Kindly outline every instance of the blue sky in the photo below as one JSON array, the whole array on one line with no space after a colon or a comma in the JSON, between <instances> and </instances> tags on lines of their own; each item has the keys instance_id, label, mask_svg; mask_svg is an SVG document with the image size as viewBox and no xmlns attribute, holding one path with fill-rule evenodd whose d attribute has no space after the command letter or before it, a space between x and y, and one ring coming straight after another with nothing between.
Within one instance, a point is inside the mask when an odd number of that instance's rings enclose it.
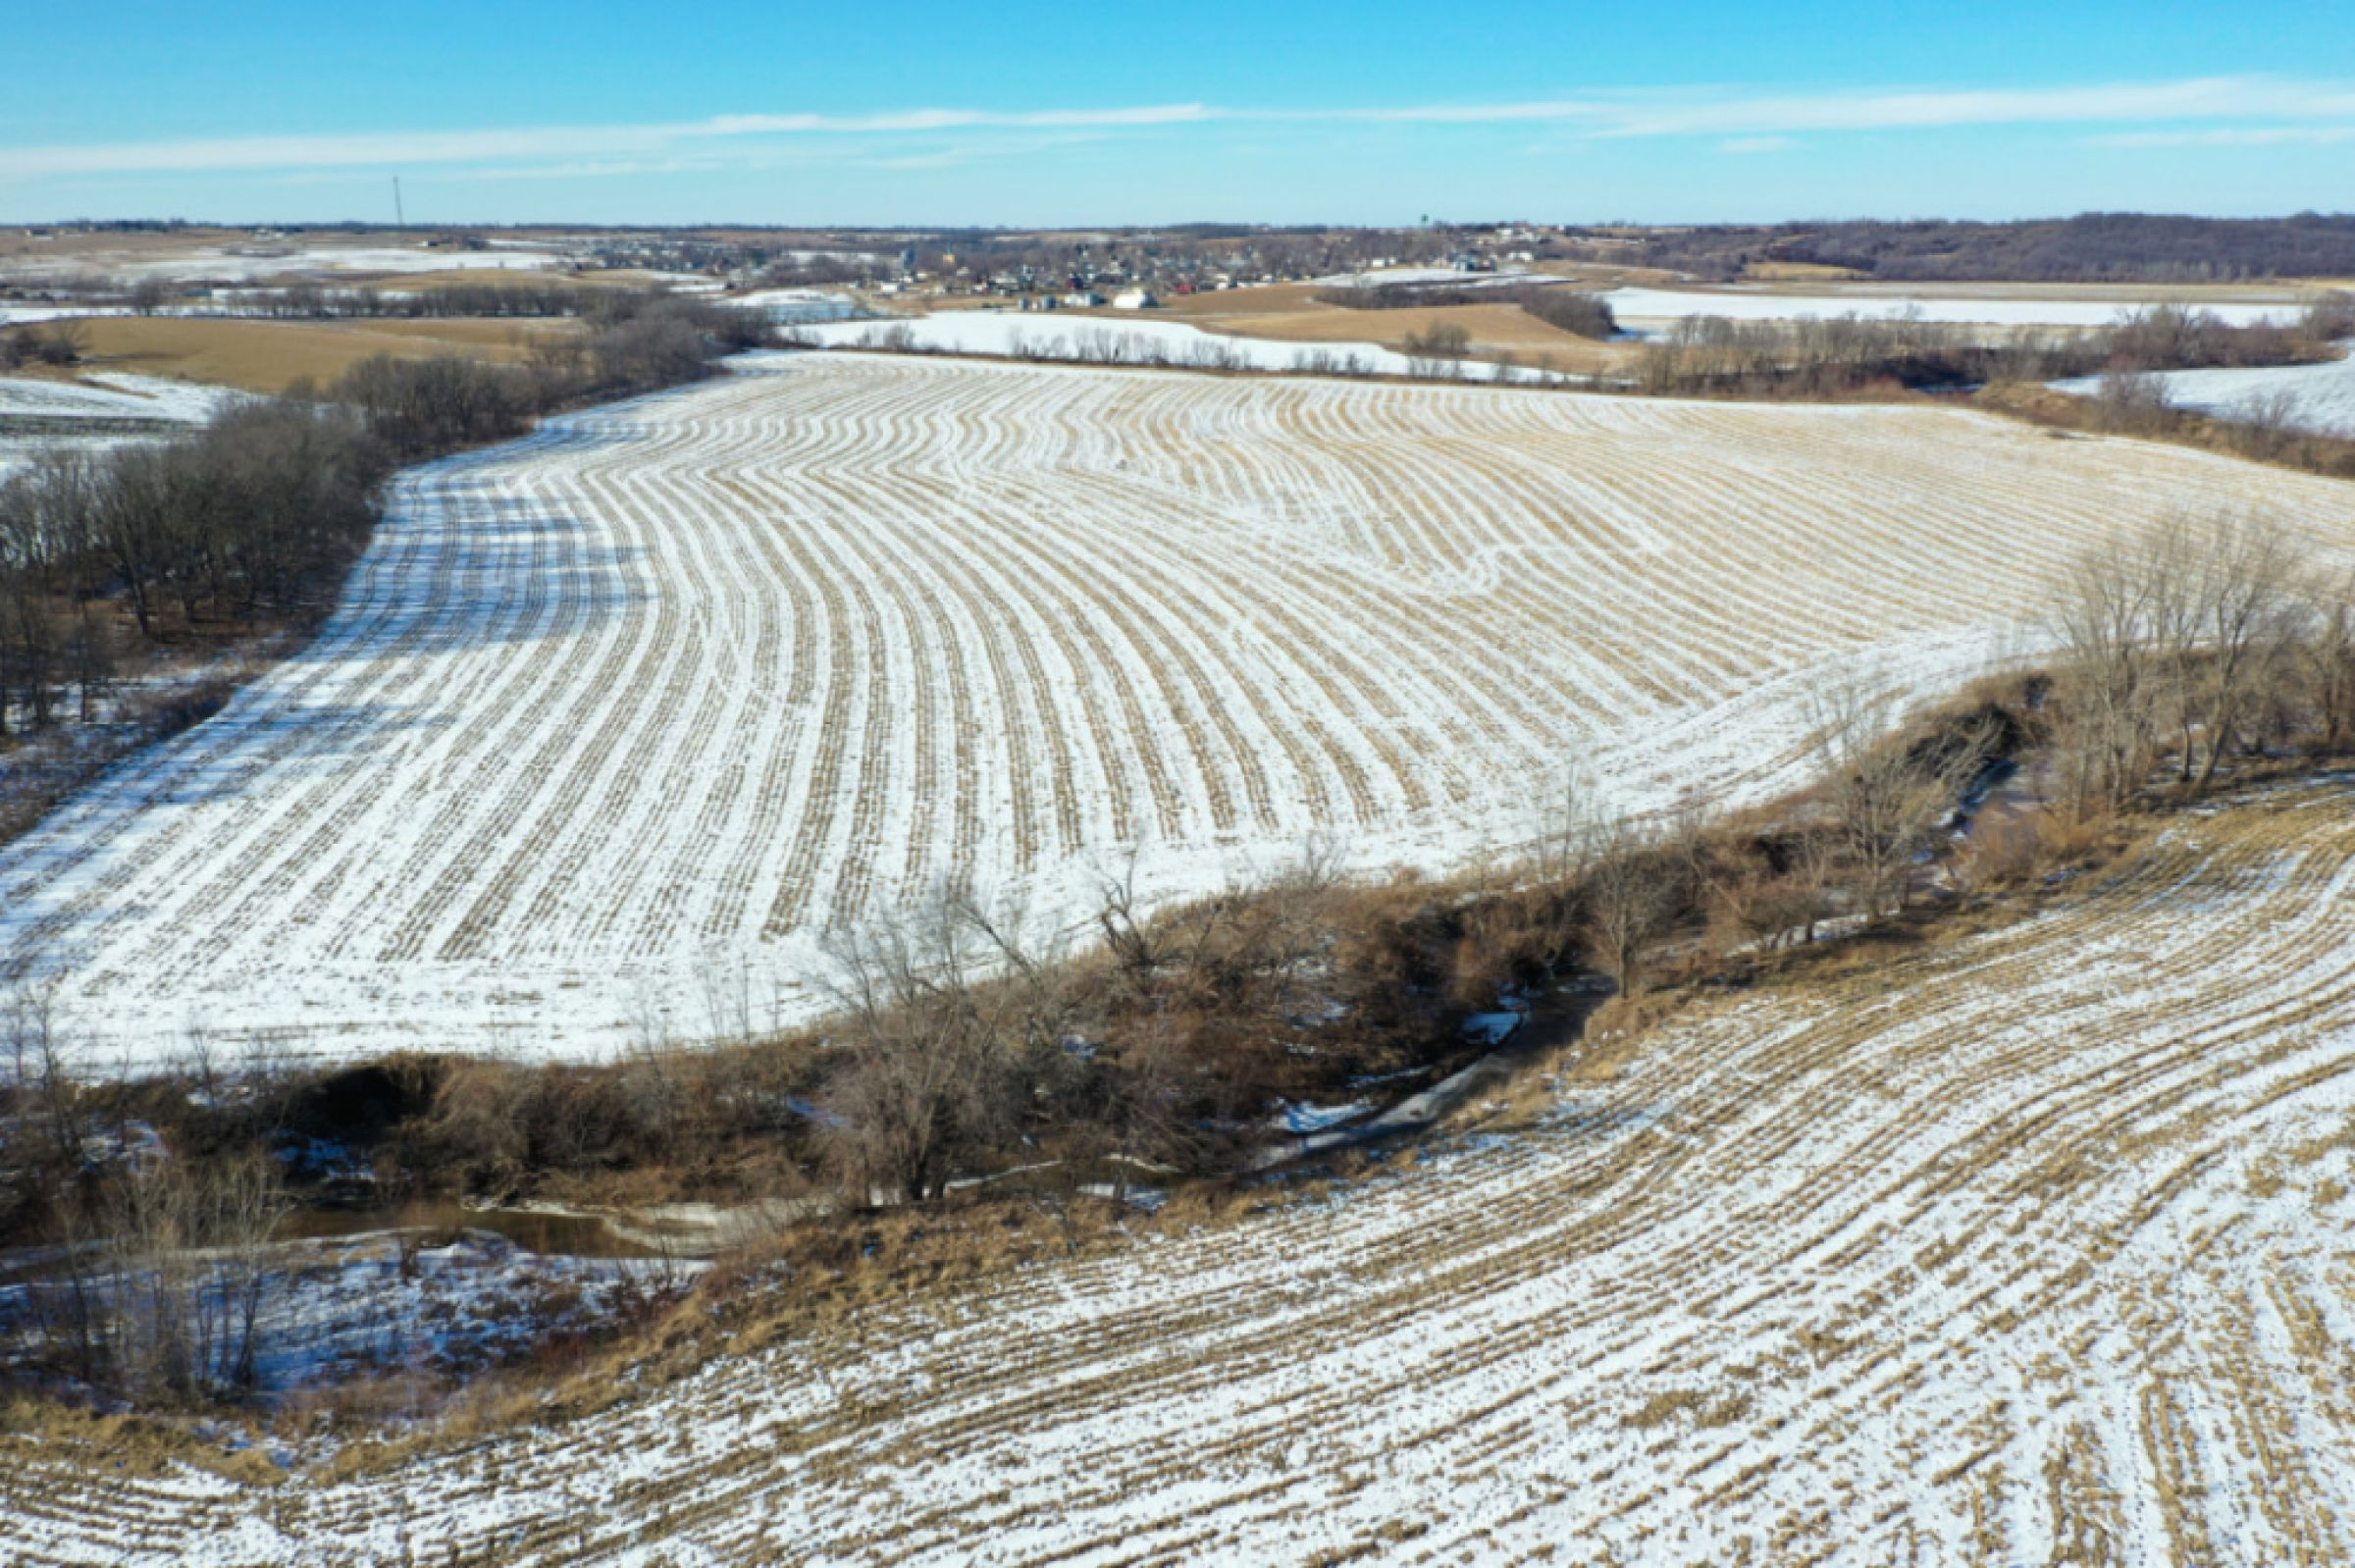
<instances>
[{"instance_id":1,"label":"blue sky","mask_svg":"<svg viewBox=\"0 0 2355 1568\"><path fill-rule=\"evenodd\" d=\"M411 217L449 222L1146 223L1197 220L1395 223L1422 217L1721 221L1860 215L2004 217L2116 208L2242 215L2355 210L2355 4L2271 3L1736 4L1282 3L1035 8L986 4L508 3L360 5L11 0L0 119L0 220L164 215L231 220L390 218L392 176L401 176Z\"/></svg>"}]
</instances>

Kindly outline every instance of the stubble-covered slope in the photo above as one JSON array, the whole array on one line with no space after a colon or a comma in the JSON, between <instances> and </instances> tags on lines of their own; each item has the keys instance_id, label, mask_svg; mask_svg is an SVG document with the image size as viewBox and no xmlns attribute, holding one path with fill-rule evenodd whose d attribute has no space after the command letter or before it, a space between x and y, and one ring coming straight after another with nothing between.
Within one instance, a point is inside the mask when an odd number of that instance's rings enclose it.
<instances>
[{"instance_id":1,"label":"stubble-covered slope","mask_svg":"<svg viewBox=\"0 0 2355 1568\"><path fill-rule=\"evenodd\" d=\"M0 975L55 975L63 1015L112 1060L175 1052L189 1029L337 1056L408 1045L584 1056L773 1024L823 1005L821 936L959 882L1024 903L1039 926L1085 922L1104 877L1129 873L1147 898L1201 890L1333 835L1363 864L1442 867L1524 841L1566 767L1590 767L1624 808L1761 795L1800 776L1812 694L1847 669L1903 690L1942 691L2016 640L2073 555L2177 510L2275 508L2322 558L2355 542L2355 490L2168 448L2050 437L1977 416L1916 409L1681 403L1473 389L1123 372L834 355L774 356L721 381L554 422L531 440L415 470L320 637L208 723L122 767L0 856Z\"/></svg>"},{"instance_id":2,"label":"stubble-covered slope","mask_svg":"<svg viewBox=\"0 0 2355 1568\"><path fill-rule=\"evenodd\" d=\"M553 1430L513 1432L361 1481L249 1493L215 1482L128 1483L19 1444L0 1477L0 1538L28 1562L668 1562L1054 1563L1392 1561L2333 1564L2355 1552L2355 794L2344 779L2188 819L2151 850L2037 917L1848 978L1820 977L1697 1003L1620 1063L1574 1070L1535 1124L1458 1142L1416 1164L1262 1216L859 1316L836 1333L720 1361L684 1382Z\"/></svg>"}]
</instances>

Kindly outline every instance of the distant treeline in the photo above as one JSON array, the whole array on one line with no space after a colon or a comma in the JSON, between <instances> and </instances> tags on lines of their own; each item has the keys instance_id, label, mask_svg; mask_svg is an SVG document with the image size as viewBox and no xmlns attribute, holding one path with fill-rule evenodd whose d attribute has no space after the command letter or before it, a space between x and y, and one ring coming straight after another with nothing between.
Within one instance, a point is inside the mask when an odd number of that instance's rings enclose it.
<instances>
[{"instance_id":1,"label":"distant treeline","mask_svg":"<svg viewBox=\"0 0 2355 1568\"><path fill-rule=\"evenodd\" d=\"M526 363L500 366L454 356L369 358L325 391L299 384L279 400L232 408L184 438L95 452L55 452L0 489L0 730L44 728L71 706L91 719L114 682L126 609L136 640L158 644L193 629L299 621L321 613L381 514L382 485L395 466L523 433L535 416L573 404L638 393L706 376L719 355L767 340L767 324L757 315L659 294L601 295L593 330L540 343Z\"/></svg>"},{"instance_id":2,"label":"distant treeline","mask_svg":"<svg viewBox=\"0 0 2355 1568\"><path fill-rule=\"evenodd\" d=\"M1477 305L1517 305L1529 315L1564 331L1596 340L1616 336L1619 328L1608 304L1602 297L1560 285L1546 284L1471 286L1442 284L1404 284L1321 289L1315 296L1319 302L1356 309L1396 309Z\"/></svg>"},{"instance_id":3,"label":"distant treeline","mask_svg":"<svg viewBox=\"0 0 2355 1568\"><path fill-rule=\"evenodd\" d=\"M2118 326L2091 332L2022 331L1993 341L1971 328L1914 320L1878 320L1856 317L1755 321L1698 316L1681 321L1636 362L1640 390L1660 394L1721 394L1814 397L1868 391L1974 386L2001 381L2042 382L2111 372L2142 374L2188 369L2292 363L2326 357L2333 340L2355 333L2355 297L2338 293L2317 303L2294 325L2233 327L2209 313L2166 305L2130 315Z\"/></svg>"},{"instance_id":4,"label":"distant treeline","mask_svg":"<svg viewBox=\"0 0 2355 1568\"><path fill-rule=\"evenodd\" d=\"M566 317L598 314L609 297L631 302L635 293L587 287L576 284L534 281L509 283L457 284L429 289L393 290L302 285L252 293L240 305L242 312L277 319L431 319L464 317Z\"/></svg>"},{"instance_id":5,"label":"distant treeline","mask_svg":"<svg viewBox=\"0 0 2355 1568\"><path fill-rule=\"evenodd\" d=\"M2355 275L2355 215L2301 214L2281 219L2218 219L2121 213L2096 213L2062 219L2003 223L1861 221L1754 227L1707 227L1647 235L1637 257L1645 264L1728 280L1752 264L1780 262L1840 267L1893 281L1979 281L2209 283L2280 278L2341 278Z\"/></svg>"},{"instance_id":6,"label":"distant treeline","mask_svg":"<svg viewBox=\"0 0 2355 1568\"><path fill-rule=\"evenodd\" d=\"M363 411L373 434L403 463L521 434L541 413L682 384L709 374L717 356L774 342L774 333L760 313L726 308L685 296L638 293L593 295L586 333L544 338L522 364L502 365L455 356L411 359L378 356L354 365L331 393Z\"/></svg>"}]
</instances>

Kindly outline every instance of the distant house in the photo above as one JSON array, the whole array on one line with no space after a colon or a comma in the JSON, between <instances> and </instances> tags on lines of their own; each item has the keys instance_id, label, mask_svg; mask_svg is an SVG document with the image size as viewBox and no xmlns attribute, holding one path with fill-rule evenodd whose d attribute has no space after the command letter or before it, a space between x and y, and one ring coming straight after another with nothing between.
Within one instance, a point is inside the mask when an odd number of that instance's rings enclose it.
<instances>
[{"instance_id":1,"label":"distant house","mask_svg":"<svg viewBox=\"0 0 2355 1568\"><path fill-rule=\"evenodd\" d=\"M1113 308L1125 310L1138 310L1159 308L1160 300L1148 290L1140 287L1124 290L1115 296L1112 302Z\"/></svg>"},{"instance_id":2,"label":"distant house","mask_svg":"<svg viewBox=\"0 0 2355 1568\"><path fill-rule=\"evenodd\" d=\"M1068 308L1079 309L1098 308L1106 304L1103 296L1091 290L1082 289L1065 294L1062 299L1063 305Z\"/></svg>"}]
</instances>

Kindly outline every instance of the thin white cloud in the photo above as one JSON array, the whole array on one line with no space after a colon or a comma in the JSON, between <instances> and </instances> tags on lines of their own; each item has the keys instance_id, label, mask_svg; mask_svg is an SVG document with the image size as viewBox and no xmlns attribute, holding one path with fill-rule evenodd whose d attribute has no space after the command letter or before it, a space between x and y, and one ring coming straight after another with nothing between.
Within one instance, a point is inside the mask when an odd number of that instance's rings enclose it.
<instances>
[{"instance_id":1,"label":"thin white cloud","mask_svg":"<svg viewBox=\"0 0 2355 1568\"><path fill-rule=\"evenodd\" d=\"M947 130L1020 130L1159 126L1203 119L1214 113L1195 104L1005 114L959 110L921 110L864 116L776 115L728 116L689 123L292 136L286 135L153 142L0 148L0 176L20 178L133 172L199 172L460 164L539 158L569 162L658 157L681 148L738 138L935 132Z\"/></svg>"},{"instance_id":2,"label":"thin white cloud","mask_svg":"<svg viewBox=\"0 0 2355 1568\"><path fill-rule=\"evenodd\" d=\"M2217 145L2340 139L2332 128L2308 128L2303 121L2355 121L2355 87L2259 77L2218 77L2172 81L1973 91L1853 90L1771 94L1705 88L1610 93L1511 103L1307 109L1227 108L1197 103L1049 109L1016 112L932 107L860 115L738 114L689 122L0 147L0 178L28 179L146 172L174 173L473 165L589 167L695 156L746 158L756 143L817 137L1073 130L1106 131L1221 124L1552 125L1589 138L1715 136L1727 151L1768 151L1796 133L2073 123L2165 128L2120 133L2145 137L2214 137ZM2197 122L2241 121L2242 127L2200 130Z\"/></svg>"},{"instance_id":3,"label":"thin white cloud","mask_svg":"<svg viewBox=\"0 0 2355 1568\"><path fill-rule=\"evenodd\" d=\"M1418 105L1389 107L1290 110L1235 111L1233 117L1285 121L1460 125L1472 124L1590 122L1604 125L1615 110L1609 99L1596 98L1479 105Z\"/></svg>"},{"instance_id":4,"label":"thin white cloud","mask_svg":"<svg viewBox=\"0 0 2355 1568\"><path fill-rule=\"evenodd\" d=\"M1765 94L1701 87L1595 94L1586 97L1485 105L1450 105L1298 111L1208 111L1208 118L1244 117L1421 124L1574 122L1597 136L1759 135L1794 132L1945 128L2008 124L2127 123L2216 119L2297 120L2355 116L2355 85L2241 76L2144 83L2088 84L2049 88L1981 90L1857 90Z\"/></svg>"},{"instance_id":5,"label":"thin white cloud","mask_svg":"<svg viewBox=\"0 0 2355 1568\"><path fill-rule=\"evenodd\" d=\"M1000 112L943 109L928 109L857 116L789 115L727 115L680 129L682 134L705 136L827 133L885 133L971 129L1093 129L1185 124L1223 117L1222 112L1198 103L1117 108Z\"/></svg>"},{"instance_id":6,"label":"thin white cloud","mask_svg":"<svg viewBox=\"0 0 2355 1568\"><path fill-rule=\"evenodd\" d=\"M1719 144L1719 151L1731 154L1765 154L1789 150L1798 144L1793 137L1778 135L1759 135L1728 138Z\"/></svg>"},{"instance_id":7,"label":"thin white cloud","mask_svg":"<svg viewBox=\"0 0 2355 1568\"><path fill-rule=\"evenodd\" d=\"M496 182L500 181L596 179L687 173L718 166L680 159L657 160L620 160L498 166L453 170L441 177L452 181ZM340 185L346 182L335 176L306 174L297 178L306 181L331 181Z\"/></svg>"},{"instance_id":8,"label":"thin white cloud","mask_svg":"<svg viewBox=\"0 0 2355 1568\"><path fill-rule=\"evenodd\" d=\"M2101 134L2084 138L2092 145L2125 148L2211 147L2257 147L2298 144L2328 145L2355 140L2355 126L2295 126L2287 127L2239 127L2187 131L2161 131Z\"/></svg>"},{"instance_id":9,"label":"thin white cloud","mask_svg":"<svg viewBox=\"0 0 2355 1568\"><path fill-rule=\"evenodd\" d=\"M1608 135L1739 134L1949 128L1999 125L2160 122L2225 119L2288 121L2355 116L2355 89L2339 83L2303 83L2257 77L2231 77L2150 83L1971 91L1869 91L1711 99L1683 93L1624 104L1599 133Z\"/></svg>"}]
</instances>

